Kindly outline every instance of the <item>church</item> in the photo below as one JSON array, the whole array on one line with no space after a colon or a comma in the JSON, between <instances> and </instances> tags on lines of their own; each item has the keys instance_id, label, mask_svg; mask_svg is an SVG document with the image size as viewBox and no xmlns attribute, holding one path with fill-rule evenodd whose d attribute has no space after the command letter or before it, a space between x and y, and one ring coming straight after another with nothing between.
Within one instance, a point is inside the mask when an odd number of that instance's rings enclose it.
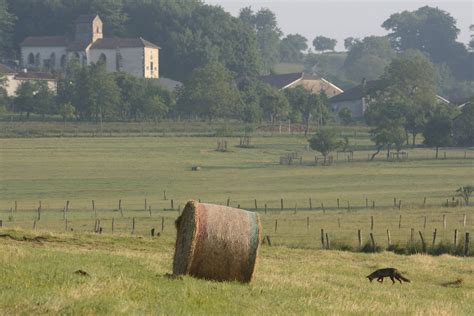
<instances>
[{"instance_id":1,"label":"church","mask_svg":"<svg viewBox=\"0 0 474 316\"><path fill-rule=\"evenodd\" d=\"M73 38L66 36L55 36L27 37L21 44L21 63L23 68L30 69L48 69L52 71L60 71L65 68L68 61L75 57L83 65L100 62L105 63L108 72L122 71L141 78L159 78L159 47L152 43L141 38L121 38L117 37L109 38L103 38L103 23L98 15L80 15L75 22L75 33Z\"/></svg>"}]
</instances>

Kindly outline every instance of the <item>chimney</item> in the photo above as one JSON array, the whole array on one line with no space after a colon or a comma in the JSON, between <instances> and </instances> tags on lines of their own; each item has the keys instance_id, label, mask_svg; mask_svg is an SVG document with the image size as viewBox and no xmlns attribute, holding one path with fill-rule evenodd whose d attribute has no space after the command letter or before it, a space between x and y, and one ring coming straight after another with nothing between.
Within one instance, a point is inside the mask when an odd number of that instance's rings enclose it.
<instances>
[{"instance_id":1,"label":"chimney","mask_svg":"<svg viewBox=\"0 0 474 316\"><path fill-rule=\"evenodd\" d=\"M363 87L365 90L367 83L367 81L365 77L364 77L361 82L362 89Z\"/></svg>"}]
</instances>

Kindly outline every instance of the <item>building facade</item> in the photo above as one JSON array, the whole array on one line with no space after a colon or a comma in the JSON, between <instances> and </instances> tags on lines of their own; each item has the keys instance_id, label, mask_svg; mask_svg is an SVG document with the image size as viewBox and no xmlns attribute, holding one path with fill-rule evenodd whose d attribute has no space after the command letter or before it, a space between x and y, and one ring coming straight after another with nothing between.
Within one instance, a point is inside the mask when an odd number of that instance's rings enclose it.
<instances>
[{"instance_id":1,"label":"building facade","mask_svg":"<svg viewBox=\"0 0 474 316\"><path fill-rule=\"evenodd\" d=\"M64 69L68 61L74 58L84 65L88 65L92 63L104 62L108 71L123 71L135 76L145 78L159 78L159 47L152 43L141 38L121 38L117 37L109 38L103 38L103 23L98 15L82 15L75 21L75 33L72 39L66 36L55 36L27 37L21 44L21 66L28 69L46 69L57 71Z\"/></svg>"}]
</instances>

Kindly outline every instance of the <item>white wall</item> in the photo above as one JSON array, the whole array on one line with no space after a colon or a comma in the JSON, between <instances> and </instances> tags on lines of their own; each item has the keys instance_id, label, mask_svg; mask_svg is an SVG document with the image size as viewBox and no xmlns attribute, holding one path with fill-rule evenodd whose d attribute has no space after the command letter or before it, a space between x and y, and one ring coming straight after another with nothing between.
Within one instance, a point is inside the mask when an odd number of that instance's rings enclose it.
<instances>
[{"instance_id":1,"label":"white wall","mask_svg":"<svg viewBox=\"0 0 474 316\"><path fill-rule=\"evenodd\" d=\"M21 47L21 62L22 66L26 68L37 67L45 67L45 60L49 60L53 51L55 54L55 64L53 68L57 70L61 69L61 56L67 55L66 51L66 47ZM35 57L39 52L40 56L40 62L39 66L35 65L28 64L28 57L31 52Z\"/></svg>"},{"instance_id":2,"label":"white wall","mask_svg":"<svg viewBox=\"0 0 474 316\"><path fill-rule=\"evenodd\" d=\"M89 61L96 64L103 53L106 57L106 67L107 71L112 72L117 71L116 63L117 51L121 54L122 58L121 65L122 66L120 70L128 73L134 76L139 77L144 77L144 47L138 47L134 48L120 48L119 50L113 49L91 49L89 52Z\"/></svg>"},{"instance_id":3,"label":"white wall","mask_svg":"<svg viewBox=\"0 0 474 316\"><path fill-rule=\"evenodd\" d=\"M21 85L22 82L30 80L35 81L34 79L16 79L14 74L9 74L5 76L6 78L6 87L7 95L11 97L16 96L16 92L17 88ZM57 93L57 82L54 80L47 80L42 79L37 81L46 81L48 86L49 90L55 93Z\"/></svg>"}]
</instances>

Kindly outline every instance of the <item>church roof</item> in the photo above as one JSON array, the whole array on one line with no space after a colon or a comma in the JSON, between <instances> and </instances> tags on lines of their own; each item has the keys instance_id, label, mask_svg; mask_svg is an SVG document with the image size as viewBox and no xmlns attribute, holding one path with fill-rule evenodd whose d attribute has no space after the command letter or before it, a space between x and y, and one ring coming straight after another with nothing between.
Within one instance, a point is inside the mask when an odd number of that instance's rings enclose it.
<instances>
[{"instance_id":1,"label":"church roof","mask_svg":"<svg viewBox=\"0 0 474 316\"><path fill-rule=\"evenodd\" d=\"M75 22L78 23L92 23L95 18L99 16L96 14L88 14L86 15L81 15L77 18Z\"/></svg>"},{"instance_id":2,"label":"church roof","mask_svg":"<svg viewBox=\"0 0 474 316\"><path fill-rule=\"evenodd\" d=\"M380 80L374 80L366 81L365 85L359 85L350 89L346 90L342 93L335 96L329 99L330 102L339 102L359 100L365 97L370 94L374 93L377 91L382 90L387 86L387 82L383 80L379 79Z\"/></svg>"},{"instance_id":3,"label":"church roof","mask_svg":"<svg viewBox=\"0 0 474 316\"><path fill-rule=\"evenodd\" d=\"M126 48L143 47L160 48L152 43L141 38L126 38L112 37L114 38L109 38L97 39L91 47L91 49L109 49Z\"/></svg>"},{"instance_id":4,"label":"church roof","mask_svg":"<svg viewBox=\"0 0 474 316\"><path fill-rule=\"evenodd\" d=\"M75 51L73 52L80 51L84 51L90 44L89 42L79 41L75 41L69 44L67 48L68 51Z\"/></svg>"},{"instance_id":5,"label":"church roof","mask_svg":"<svg viewBox=\"0 0 474 316\"><path fill-rule=\"evenodd\" d=\"M21 44L21 46L26 47L67 47L69 43L68 37L64 36L32 36L30 37L25 38Z\"/></svg>"}]
</instances>

